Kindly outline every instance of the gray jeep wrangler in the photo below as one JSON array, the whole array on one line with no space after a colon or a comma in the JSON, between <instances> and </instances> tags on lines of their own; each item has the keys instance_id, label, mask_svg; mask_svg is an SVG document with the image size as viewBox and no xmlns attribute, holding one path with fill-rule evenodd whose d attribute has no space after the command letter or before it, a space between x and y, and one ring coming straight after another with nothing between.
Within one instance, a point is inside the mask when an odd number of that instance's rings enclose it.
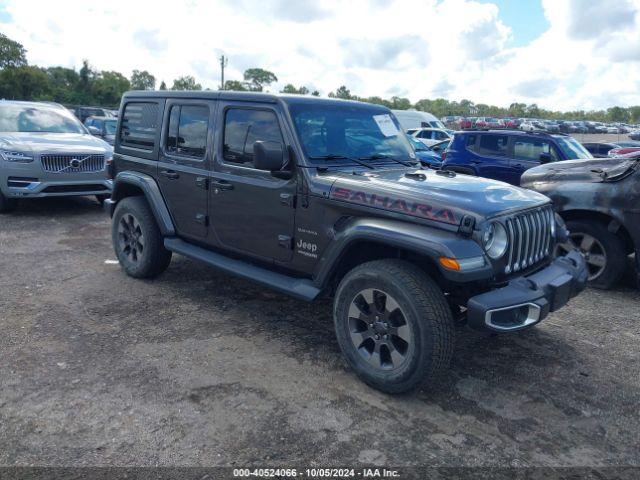
<instances>
[{"instance_id":1,"label":"gray jeep wrangler","mask_svg":"<svg viewBox=\"0 0 640 480\"><path fill-rule=\"evenodd\" d=\"M447 367L453 351L454 320L465 320L471 327L497 332L512 332L535 325L585 288L587 273L583 257L575 250L553 260L554 244L567 234L546 196L499 182L420 167L409 141L391 111L383 106L311 97L222 92L128 92L122 100L113 161L114 192L107 204L112 217L112 242L122 268L130 277L151 278L166 270L175 252L306 301L332 296L336 336L349 366L369 385L388 392L403 392L431 380Z\"/></svg>"}]
</instances>

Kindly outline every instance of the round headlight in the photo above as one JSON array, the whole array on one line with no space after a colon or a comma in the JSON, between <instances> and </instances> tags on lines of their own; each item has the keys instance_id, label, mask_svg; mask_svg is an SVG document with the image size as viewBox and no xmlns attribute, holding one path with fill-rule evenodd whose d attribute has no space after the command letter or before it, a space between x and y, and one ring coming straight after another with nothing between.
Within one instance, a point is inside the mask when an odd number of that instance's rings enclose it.
<instances>
[{"instance_id":1,"label":"round headlight","mask_svg":"<svg viewBox=\"0 0 640 480\"><path fill-rule=\"evenodd\" d=\"M499 222L492 222L486 229L483 235L483 246L488 256L493 259L498 259L504 255L507 250L508 244L508 237L505 228Z\"/></svg>"}]
</instances>

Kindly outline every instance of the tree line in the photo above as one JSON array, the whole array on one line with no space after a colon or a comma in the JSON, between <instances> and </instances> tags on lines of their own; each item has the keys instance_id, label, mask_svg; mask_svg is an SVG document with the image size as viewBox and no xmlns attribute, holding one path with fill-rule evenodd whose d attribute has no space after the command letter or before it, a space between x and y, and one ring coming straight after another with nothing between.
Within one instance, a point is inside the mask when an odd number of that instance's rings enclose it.
<instances>
[{"instance_id":1,"label":"tree line","mask_svg":"<svg viewBox=\"0 0 640 480\"><path fill-rule=\"evenodd\" d=\"M69 105L91 105L117 108L123 93L129 90L160 90L203 90L202 85L197 82L193 76L182 76L174 79L170 89L162 79L158 85L156 77L146 70L134 70L128 78L120 72L95 70L86 59L79 70L63 67L51 67L45 68L27 64L25 47L0 32L0 98L20 100L53 101ZM640 106L624 107L615 106L604 110L590 111L579 110L566 112L546 110L535 104L513 103L507 108L479 103L475 105L471 100L451 101L443 98L423 99L413 103L407 98L395 96L386 99L378 96L364 97L353 94L344 84L327 95L332 98L348 99L383 105L393 109L413 109L429 112L440 118L447 116L465 116L522 117L640 123ZM261 68L250 68L244 71L242 80L226 80L224 90L260 92L279 80L274 73ZM289 83L284 86L280 93L321 96L317 90L312 91L305 86L296 86Z\"/></svg>"}]
</instances>

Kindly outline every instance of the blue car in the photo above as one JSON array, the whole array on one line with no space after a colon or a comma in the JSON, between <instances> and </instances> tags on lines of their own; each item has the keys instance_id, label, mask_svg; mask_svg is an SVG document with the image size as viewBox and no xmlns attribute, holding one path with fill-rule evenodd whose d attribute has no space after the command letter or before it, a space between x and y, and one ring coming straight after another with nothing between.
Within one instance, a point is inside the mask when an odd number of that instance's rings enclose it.
<instances>
[{"instance_id":1,"label":"blue car","mask_svg":"<svg viewBox=\"0 0 640 480\"><path fill-rule=\"evenodd\" d=\"M495 179L519 186L521 175L530 168L543 164L557 161L594 158L574 137L559 133L513 131L509 130L468 130L455 133L454 138L443 156L442 168L460 173Z\"/></svg>"},{"instance_id":2,"label":"blue car","mask_svg":"<svg viewBox=\"0 0 640 480\"><path fill-rule=\"evenodd\" d=\"M445 150L449 143L449 139L438 143L430 147L426 146L424 143L409 135L407 137L415 152L417 158L423 166L426 166L435 169L439 169L442 164L442 157L441 153Z\"/></svg>"}]
</instances>

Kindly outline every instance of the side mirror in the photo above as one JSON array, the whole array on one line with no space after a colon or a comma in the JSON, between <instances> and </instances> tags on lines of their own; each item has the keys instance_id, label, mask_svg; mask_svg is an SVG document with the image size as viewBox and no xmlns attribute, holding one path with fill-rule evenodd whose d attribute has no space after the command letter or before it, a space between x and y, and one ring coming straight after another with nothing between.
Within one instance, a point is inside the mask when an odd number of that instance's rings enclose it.
<instances>
[{"instance_id":1,"label":"side mirror","mask_svg":"<svg viewBox=\"0 0 640 480\"><path fill-rule=\"evenodd\" d=\"M90 126L88 127L89 133L95 136L102 136L101 130L94 126Z\"/></svg>"},{"instance_id":2,"label":"side mirror","mask_svg":"<svg viewBox=\"0 0 640 480\"><path fill-rule=\"evenodd\" d=\"M539 157L539 160L541 164L546 164L551 162L552 160L552 158L550 154L548 153L541 153Z\"/></svg>"},{"instance_id":3,"label":"side mirror","mask_svg":"<svg viewBox=\"0 0 640 480\"><path fill-rule=\"evenodd\" d=\"M276 171L281 170L284 165L283 145L278 142L274 142L256 141L253 145L253 150L254 156L253 163L255 168L259 170L272 171Z\"/></svg>"}]
</instances>

